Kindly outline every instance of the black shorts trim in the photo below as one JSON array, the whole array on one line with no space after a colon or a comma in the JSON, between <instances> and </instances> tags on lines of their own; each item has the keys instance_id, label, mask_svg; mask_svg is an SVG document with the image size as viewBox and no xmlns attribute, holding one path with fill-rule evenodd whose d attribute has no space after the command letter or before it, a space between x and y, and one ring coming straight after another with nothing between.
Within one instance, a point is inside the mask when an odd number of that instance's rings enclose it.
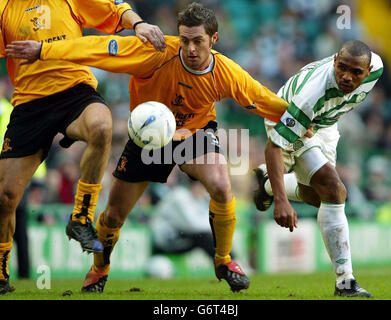
<instances>
[{"instance_id":1,"label":"black shorts trim","mask_svg":"<svg viewBox=\"0 0 391 320\"><path fill-rule=\"evenodd\" d=\"M87 106L95 102L101 103L107 106L103 98L89 85L82 83L71 88L61 92L16 106L11 114L9 123L4 138L4 142L0 158L18 158L36 154L39 150L43 149L43 154L42 161L46 158L54 137L59 132L64 134L65 143L60 143L64 147L68 147L75 141L65 135L66 128L76 119L77 119Z\"/></svg>"},{"instance_id":2,"label":"black shorts trim","mask_svg":"<svg viewBox=\"0 0 391 320\"><path fill-rule=\"evenodd\" d=\"M215 135L217 130L217 122L211 121L203 128L185 140L179 141L174 140L162 149L148 151L139 147L130 139L129 139L119 160L116 168L113 173L113 176L121 180L129 182L142 182L147 181L165 183L173 168L177 165L181 165L194 159L210 152L217 153L221 153L218 137Z\"/></svg>"}]
</instances>

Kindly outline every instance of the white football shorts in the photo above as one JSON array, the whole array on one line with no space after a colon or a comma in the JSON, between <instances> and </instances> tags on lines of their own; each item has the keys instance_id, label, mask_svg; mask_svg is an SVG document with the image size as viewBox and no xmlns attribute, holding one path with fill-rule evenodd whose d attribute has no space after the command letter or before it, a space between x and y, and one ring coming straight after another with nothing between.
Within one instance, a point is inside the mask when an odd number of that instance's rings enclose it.
<instances>
[{"instance_id":1,"label":"white football shorts","mask_svg":"<svg viewBox=\"0 0 391 320\"><path fill-rule=\"evenodd\" d=\"M340 136L336 123L332 126L325 128L319 129L312 138L304 137L300 138L294 143L289 146L286 150L282 150L283 159L285 170L288 172L294 172L299 183L309 186L312 177L322 166L328 162L335 167L336 165L336 152L337 146ZM265 125L268 136L276 123L269 120L265 119Z\"/></svg>"}]
</instances>

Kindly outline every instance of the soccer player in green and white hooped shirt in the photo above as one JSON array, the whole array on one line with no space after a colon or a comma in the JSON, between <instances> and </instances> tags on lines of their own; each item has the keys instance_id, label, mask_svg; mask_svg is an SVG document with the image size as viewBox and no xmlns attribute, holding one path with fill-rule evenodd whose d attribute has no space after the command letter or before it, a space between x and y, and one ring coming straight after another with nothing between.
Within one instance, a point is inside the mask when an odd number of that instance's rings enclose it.
<instances>
[{"instance_id":1,"label":"soccer player in green and white hooped shirt","mask_svg":"<svg viewBox=\"0 0 391 320\"><path fill-rule=\"evenodd\" d=\"M365 99L381 75L383 70L381 58L370 50L362 41L352 40L344 44L338 54L310 64L301 69L299 73L290 78L277 94L291 104L277 123L266 120L265 124L269 139L265 151L266 164L262 164L255 170L260 187L254 194L254 202L259 210L266 211L274 200L274 219L280 226L288 228L292 231L297 227L297 215L288 200L302 201L319 208L317 219L323 239L337 277L334 295L371 297L370 293L359 286L353 275L349 239L349 231L345 211L346 190L335 168L336 162L336 148L340 136L337 127L337 122L342 115L352 110ZM284 169L288 172L292 172L284 175Z\"/></svg>"}]
</instances>

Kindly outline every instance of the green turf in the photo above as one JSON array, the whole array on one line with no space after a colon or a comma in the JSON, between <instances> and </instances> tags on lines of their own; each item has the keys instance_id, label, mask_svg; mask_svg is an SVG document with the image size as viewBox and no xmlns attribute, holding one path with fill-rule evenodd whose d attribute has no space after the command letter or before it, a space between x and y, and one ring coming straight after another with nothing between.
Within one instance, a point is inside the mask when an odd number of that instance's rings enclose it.
<instances>
[{"instance_id":1,"label":"green turf","mask_svg":"<svg viewBox=\"0 0 391 320\"><path fill-rule=\"evenodd\" d=\"M263 274L250 276L250 289L237 293L232 293L224 280L220 282L214 278L180 279L161 280L155 279L109 279L107 283L103 294L80 294L82 280L52 280L50 290L38 290L35 280L16 280L11 283L16 290L0 297L0 300L6 299L11 300L105 300L318 300L349 299L333 296L334 286L334 275L330 271L310 274L287 274L269 275ZM374 295L374 299L387 300L391 299L391 268L367 268L355 270L355 275L360 285L369 291ZM71 290L72 294L68 296L63 296L63 292Z\"/></svg>"}]
</instances>

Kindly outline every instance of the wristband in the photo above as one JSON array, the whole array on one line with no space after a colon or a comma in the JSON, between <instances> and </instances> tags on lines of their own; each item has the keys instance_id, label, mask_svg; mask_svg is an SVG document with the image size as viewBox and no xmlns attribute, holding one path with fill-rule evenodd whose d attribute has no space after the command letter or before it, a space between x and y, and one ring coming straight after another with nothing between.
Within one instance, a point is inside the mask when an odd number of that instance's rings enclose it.
<instances>
[{"instance_id":1,"label":"wristband","mask_svg":"<svg viewBox=\"0 0 391 320\"><path fill-rule=\"evenodd\" d=\"M133 30L135 30L137 25L143 23L148 23L146 21L142 20L141 20L137 22L133 25Z\"/></svg>"}]
</instances>

